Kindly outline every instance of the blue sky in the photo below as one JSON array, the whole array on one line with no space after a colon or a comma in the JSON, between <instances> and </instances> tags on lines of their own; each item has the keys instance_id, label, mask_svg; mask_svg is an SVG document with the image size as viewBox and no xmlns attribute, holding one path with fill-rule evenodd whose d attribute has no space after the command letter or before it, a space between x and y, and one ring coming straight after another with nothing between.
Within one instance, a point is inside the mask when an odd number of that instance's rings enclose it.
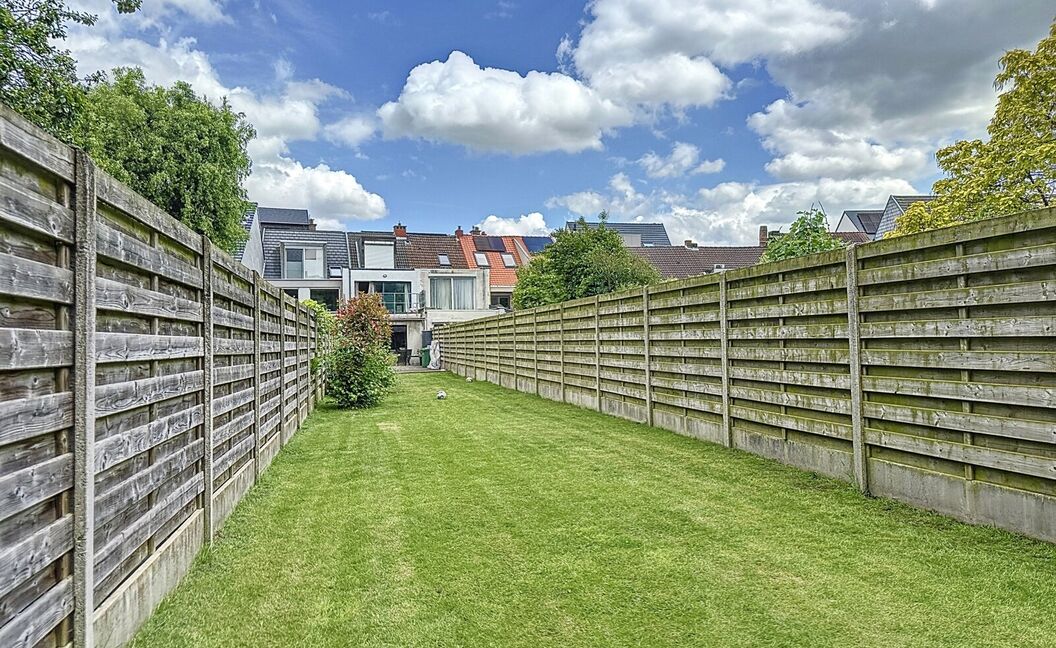
<instances>
[{"instance_id":1,"label":"blue sky","mask_svg":"<svg viewBox=\"0 0 1056 648\"><path fill-rule=\"evenodd\" d=\"M493 232L534 233L604 208L617 220L663 221L675 239L690 238L706 243L752 243L759 224L781 227L814 202L823 203L833 224L844 208L880 207L887 194L926 191L935 177L933 151L961 136L982 134L995 100L991 85L1001 51L1032 46L1044 35L1054 12L1048 2L1024 0L1010 8L987 0L909 0L850 4L818 0L596 0L592 2L298 2L294 0L155 0L137 16L117 16L105 0L84 0L78 4L102 16L98 26L73 30L68 43L84 74L119 65L139 65L158 84L184 78L213 100L225 96L258 127L249 197L269 206L306 207L327 227L386 229L398 220L419 231L447 231L480 223Z\"/></svg>"}]
</instances>

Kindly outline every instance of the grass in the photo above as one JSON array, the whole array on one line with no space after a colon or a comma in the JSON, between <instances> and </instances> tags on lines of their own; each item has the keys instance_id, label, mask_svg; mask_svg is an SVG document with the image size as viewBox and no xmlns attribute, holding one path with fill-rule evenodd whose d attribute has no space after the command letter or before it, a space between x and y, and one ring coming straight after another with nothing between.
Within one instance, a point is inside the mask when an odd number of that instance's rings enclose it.
<instances>
[{"instance_id":1,"label":"grass","mask_svg":"<svg viewBox=\"0 0 1056 648\"><path fill-rule=\"evenodd\" d=\"M184 581L141 630L134 647L535 646L721 645L730 646L1056 646L1056 547L992 529L972 527L884 500L863 498L849 486L742 453L480 383L468 384L446 374L402 375L398 389L379 409L355 413L321 408L270 467ZM440 388L448 392L447 401L434 400Z\"/></svg>"}]
</instances>

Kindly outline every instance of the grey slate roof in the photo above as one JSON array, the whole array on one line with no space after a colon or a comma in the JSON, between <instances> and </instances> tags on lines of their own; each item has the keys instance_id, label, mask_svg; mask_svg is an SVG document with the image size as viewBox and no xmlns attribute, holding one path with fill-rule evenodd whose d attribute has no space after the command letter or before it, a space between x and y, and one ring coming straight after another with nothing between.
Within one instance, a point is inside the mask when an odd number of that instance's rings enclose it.
<instances>
[{"instance_id":1,"label":"grey slate roof","mask_svg":"<svg viewBox=\"0 0 1056 648\"><path fill-rule=\"evenodd\" d=\"M265 228L263 232L263 241L265 265L264 270L264 279L282 279L281 245L314 244L324 246L326 267L324 278L329 278L329 267L350 267L349 251L345 232L338 231Z\"/></svg>"},{"instance_id":2,"label":"grey slate roof","mask_svg":"<svg viewBox=\"0 0 1056 648\"><path fill-rule=\"evenodd\" d=\"M936 196L932 195L928 195L908 196L904 195L898 196L893 195L889 197L880 222L874 235L873 236L874 240L878 240L886 234L894 229L897 218L904 213L909 206L917 202L934 200Z\"/></svg>"},{"instance_id":3,"label":"grey slate roof","mask_svg":"<svg viewBox=\"0 0 1056 648\"><path fill-rule=\"evenodd\" d=\"M847 210L842 213L859 231L873 236L877 230L885 210Z\"/></svg>"},{"instance_id":4,"label":"grey slate roof","mask_svg":"<svg viewBox=\"0 0 1056 648\"><path fill-rule=\"evenodd\" d=\"M257 214L262 226L302 226L307 227L309 223L309 213L307 209L274 208L266 207L257 207Z\"/></svg>"},{"instance_id":5,"label":"grey slate roof","mask_svg":"<svg viewBox=\"0 0 1056 648\"><path fill-rule=\"evenodd\" d=\"M605 227L621 234L636 234L641 236L641 242L643 246L670 246L671 243L663 223L628 223L606 222ZM578 228L579 222L569 221L565 224L568 230L574 231ZM587 227L596 227L599 223L587 223Z\"/></svg>"}]
</instances>

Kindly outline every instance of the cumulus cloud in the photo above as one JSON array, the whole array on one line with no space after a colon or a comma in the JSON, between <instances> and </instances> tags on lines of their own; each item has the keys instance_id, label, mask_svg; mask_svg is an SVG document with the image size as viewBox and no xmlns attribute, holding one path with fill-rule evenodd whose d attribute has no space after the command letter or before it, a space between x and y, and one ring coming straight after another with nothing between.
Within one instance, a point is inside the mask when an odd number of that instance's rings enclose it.
<instances>
[{"instance_id":1,"label":"cumulus cloud","mask_svg":"<svg viewBox=\"0 0 1056 648\"><path fill-rule=\"evenodd\" d=\"M357 148L364 142L371 138L376 130L376 123L372 116L366 115L350 115L325 127L324 132L327 139L332 142L353 148Z\"/></svg>"},{"instance_id":2,"label":"cumulus cloud","mask_svg":"<svg viewBox=\"0 0 1056 648\"><path fill-rule=\"evenodd\" d=\"M602 148L602 135L612 129L632 123L631 113L569 76L559 73L530 72L524 76L512 71L480 67L466 54L454 50L445 61L435 61L417 66L410 73L397 101L386 103L377 111L386 137L412 137L456 143L477 151L497 151L524 154L552 151L576 152Z\"/></svg>"},{"instance_id":3,"label":"cumulus cloud","mask_svg":"<svg viewBox=\"0 0 1056 648\"><path fill-rule=\"evenodd\" d=\"M544 236L549 234L550 230L542 214L538 212L533 212L514 218L505 218L494 215L490 215L476 225L481 229L491 235L497 235Z\"/></svg>"},{"instance_id":4,"label":"cumulus cloud","mask_svg":"<svg viewBox=\"0 0 1056 648\"><path fill-rule=\"evenodd\" d=\"M120 23L110 2L89 9L100 15L100 28L72 28L67 43L78 63L78 72L84 75L121 66L139 66L150 83L169 85L178 80L187 81L200 93L216 103L227 97L235 110L244 112L257 131L257 136L248 146L254 169L246 184L250 199L267 205L305 207L320 218L351 220L382 218L387 212L383 197L365 189L353 175L323 163L307 167L289 154L290 142L316 140L322 135L349 143L356 135L352 118L342 119L324 129L319 114L321 106L329 101L349 98L345 91L317 79L294 79L292 67L280 61L276 66L279 91L265 94L246 87L227 87L207 57L193 38L148 42L139 30L143 23ZM204 21L211 20L205 6L220 4L190 0L169 0L151 11L176 7Z\"/></svg>"},{"instance_id":5,"label":"cumulus cloud","mask_svg":"<svg viewBox=\"0 0 1056 648\"><path fill-rule=\"evenodd\" d=\"M662 179L679 177L690 173L695 174L716 173L722 171L725 166L724 160L720 159L703 161L698 163L700 151L698 147L690 143L676 142L673 146L670 155L663 157L651 151L638 160L639 164L650 178Z\"/></svg>"}]
</instances>

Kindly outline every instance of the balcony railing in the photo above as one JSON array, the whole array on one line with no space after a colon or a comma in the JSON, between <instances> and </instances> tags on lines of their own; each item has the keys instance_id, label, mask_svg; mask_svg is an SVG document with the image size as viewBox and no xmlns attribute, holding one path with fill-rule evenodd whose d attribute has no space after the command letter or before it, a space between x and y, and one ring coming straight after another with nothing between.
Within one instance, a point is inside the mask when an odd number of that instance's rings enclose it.
<instances>
[{"instance_id":1,"label":"balcony railing","mask_svg":"<svg viewBox=\"0 0 1056 648\"><path fill-rule=\"evenodd\" d=\"M403 292L380 292L382 293L375 293L380 295L383 303L388 311L392 314L404 314L416 312L420 310L420 305L419 296L414 294Z\"/></svg>"}]
</instances>

